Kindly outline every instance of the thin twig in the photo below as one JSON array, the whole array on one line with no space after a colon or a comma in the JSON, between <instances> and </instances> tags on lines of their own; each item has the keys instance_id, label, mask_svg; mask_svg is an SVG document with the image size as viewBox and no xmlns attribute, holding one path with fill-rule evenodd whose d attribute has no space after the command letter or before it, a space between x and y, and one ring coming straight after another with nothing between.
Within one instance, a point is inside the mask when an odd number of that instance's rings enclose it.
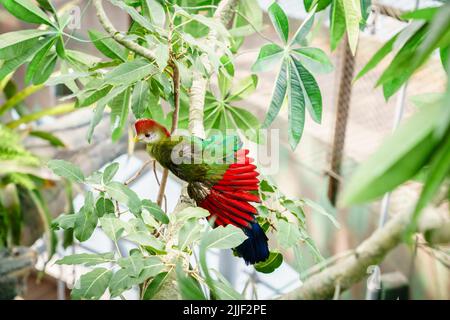
<instances>
[{"instance_id":1,"label":"thin twig","mask_svg":"<svg viewBox=\"0 0 450 320\"><path fill-rule=\"evenodd\" d=\"M162 185L161 184L159 178L157 174L156 167L156 160L153 160L153 171L155 179L157 182L158 186Z\"/></svg>"},{"instance_id":2,"label":"thin twig","mask_svg":"<svg viewBox=\"0 0 450 320\"><path fill-rule=\"evenodd\" d=\"M131 183L141 175L146 166L150 164L153 161L151 160L147 160L135 174L129 179L123 184L128 185Z\"/></svg>"},{"instance_id":3,"label":"thin twig","mask_svg":"<svg viewBox=\"0 0 450 320\"><path fill-rule=\"evenodd\" d=\"M180 97L180 73L174 57L172 45L170 45L169 48L169 63L168 63L172 70L174 109L172 116L172 120L171 133L172 134L177 130L179 113ZM163 200L165 196L165 190L168 178L168 169L164 168L162 176L159 190L157 198L157 204L161 207ZM170 19L169 32L168 39L168 43L171 44L173 31L174 28L172 19Z\"/></svg>"}]
</instances>

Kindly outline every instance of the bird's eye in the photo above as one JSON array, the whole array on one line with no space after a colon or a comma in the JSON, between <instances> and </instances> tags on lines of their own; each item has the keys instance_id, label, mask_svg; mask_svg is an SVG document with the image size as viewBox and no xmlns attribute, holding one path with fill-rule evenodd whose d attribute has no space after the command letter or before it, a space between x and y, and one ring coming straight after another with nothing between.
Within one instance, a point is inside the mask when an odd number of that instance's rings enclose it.
<instances>
[{"instance_id":1,"label":"bird's eye","mask_svg":"<svg viewBox=\"0 0 450 320\"><path fill-rule=\"evenodd\" d=\"M151 136L149 135L151 134L147 133L146 132L145 137L149 138Z\"/></svg>"}]
</instances>

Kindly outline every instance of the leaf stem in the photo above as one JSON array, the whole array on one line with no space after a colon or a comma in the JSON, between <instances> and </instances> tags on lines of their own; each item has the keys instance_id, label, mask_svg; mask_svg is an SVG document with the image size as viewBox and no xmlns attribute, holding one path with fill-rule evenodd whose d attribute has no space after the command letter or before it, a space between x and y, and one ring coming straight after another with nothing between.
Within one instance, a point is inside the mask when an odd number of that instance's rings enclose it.
<instances>
[{"instance_id":1,"label":"leaf stem","mask_svg":"<svg viewBox=\"0 0 450 320\"><path fill-rule=\"evenodd\" d=\"M22 124L28 123L39 119L45 116L50 116L63 114L72 112L76 109L74 103L67 103L63 104L32 113L26 115L17 120L7 123L6 126L13 129L17 127Z\"/></svg>"},{"instance_id":2,"label":"leaf stem","mask_svg":"<svg viewBox=\"0 0 450 320\"><path fill-rule=\"evenodd\" d=\"M31 85L18 92L4 103L4 104L0 106L0 115L4 113L26 99L29 96L42 89L44 85Z\"/></svg>"}]
</instances>

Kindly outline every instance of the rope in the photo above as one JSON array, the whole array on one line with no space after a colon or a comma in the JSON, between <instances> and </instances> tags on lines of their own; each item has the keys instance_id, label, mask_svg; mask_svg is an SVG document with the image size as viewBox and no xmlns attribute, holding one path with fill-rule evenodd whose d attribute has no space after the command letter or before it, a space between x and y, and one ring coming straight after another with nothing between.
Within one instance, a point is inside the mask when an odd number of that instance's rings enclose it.
<instances>
[{"instance_id":1,"label":"rope","mask_svg":"<svg viewBox=\"0 0 450 320\"><path fill-rule=\"evenodd\" d=\"M343 43L343 54L341 59L342 63L339 85L337 104L336 116L333 143L330 166L330 171L340 176L346 130L348 119L352 88L352 82L355 65L355 58L352 54L348 41L344 40ZM334 175L330 175L328 190L328 197L331 203L334 205L336 204L337 195L339 187L339 180Z\"/></svg>"}]
</instances>

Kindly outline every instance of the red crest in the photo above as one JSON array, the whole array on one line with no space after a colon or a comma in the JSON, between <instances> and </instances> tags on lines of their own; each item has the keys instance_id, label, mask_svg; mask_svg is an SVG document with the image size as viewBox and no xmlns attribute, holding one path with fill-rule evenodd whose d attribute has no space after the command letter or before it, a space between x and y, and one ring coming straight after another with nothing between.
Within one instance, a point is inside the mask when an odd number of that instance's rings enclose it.
<instances>
[{"instance_id":1,"label":"red crest","mask_svg":"<svg viewBox=\"0 0 450 320\"><path fill-rule=\"evenodd\" d=\"M160 130L169 138L170 134L168 130L163 126L157 122L151 119L138 119L135 123L135 127L137 135L138 134L142 134L147 132L151 132L155 131Z\"/></svg>"}]
</instances>

